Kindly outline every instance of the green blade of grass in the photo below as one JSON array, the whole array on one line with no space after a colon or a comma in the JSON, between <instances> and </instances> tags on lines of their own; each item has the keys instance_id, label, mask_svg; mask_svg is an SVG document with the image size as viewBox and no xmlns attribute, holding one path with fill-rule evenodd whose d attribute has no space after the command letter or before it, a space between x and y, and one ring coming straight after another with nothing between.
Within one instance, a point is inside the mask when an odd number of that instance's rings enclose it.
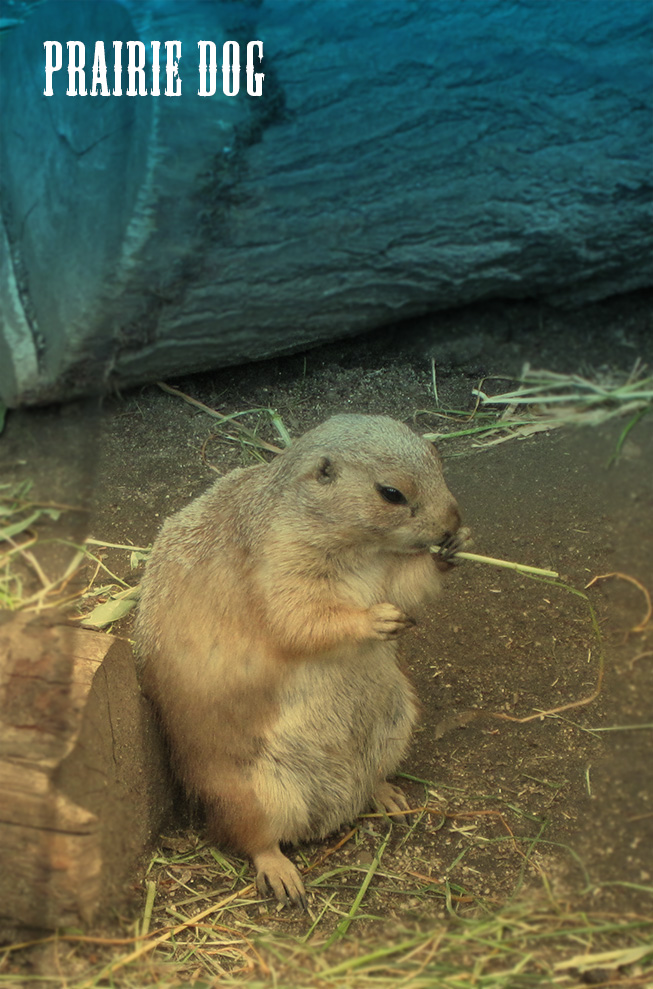
<instances>
[{"instance_id":1,"label":"green blade of grass","mask_svg":"<svg viewBox=\"0 0 653 989\"><path fill-rule=\"evenodd\" d=\"M39 509L24 519L18 521L10 525L0 528L0 540L7 540L12 539L30 527L42 514L42 510Z\"/></svg>"},{"instance_id":2,"label":"green blade of grass","mask_svg":"<svg viewBox=\"0 0 653 989\"><path fill-rule=\"evenodd\" d=\"M625 427L618 438L614 453L610 458L607 464L607 468L617 461L624 443L627 437L630 432L650 409L650 407L645 407L635 414Z\"/></svg>"},{"instance_id":3,"label":"green blade of grass","mask_svg":"<svg viewBox=\"0 0 653 989\"><path fill-rule=\"evenodd\" d=\"M86 627L101 629L119 620L124 617L132 610L136 603L135 598L127 598L117 599L113 598L96 606L91 612L83 617L81 624Z\"/></svg>"},{"instance_id":4,"label":"green blade of grass","mask_svg":"<svg viewBox=\"0 0 653 989\"><path fill-rule=\"evenodd\" d=\"M146 883L147 894L144 908L140 934L143 936L147 935L149 932L156 891L156 883L150 880L149 879Z\"/></svg>"},{"instance_id":5,"label":"green blade of grass","mask_svg":"<svg viewBox=\"0 0 653 989\"><path fill-rule=\"evenodd\" d=\"M344 937L355 917L371 881L380 863L392 832L392 828L389 828L383 841L379 847L350 909L347 915L338 925L336 929L325 944L325 948L329 947L336 941Z\"/></svg>"}]
</instances>

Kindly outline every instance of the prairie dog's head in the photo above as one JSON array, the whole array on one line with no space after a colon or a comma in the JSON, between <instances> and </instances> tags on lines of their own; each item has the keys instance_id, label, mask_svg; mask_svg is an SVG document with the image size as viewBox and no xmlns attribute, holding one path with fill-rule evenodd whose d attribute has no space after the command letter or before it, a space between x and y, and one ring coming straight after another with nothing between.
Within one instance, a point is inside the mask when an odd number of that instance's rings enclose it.
<instances>
[{"instance_id":1,"label":"prairie dog's head","mask_svg":"<svg viewBox=\"0 0 653 989\"><path fill-rule=\"evenodd\" d=\"M302 436L276 461L277 482L282 501L309 538L319 523L325 537L337 544L376 543L394 551L410 553L425 552L431 545L441 543L460 528L460 515L456 502L445 483L439 455L432 444L412 432L407 426L388 417L344 414L335 416Z\"/></svg>"}]
</instances>

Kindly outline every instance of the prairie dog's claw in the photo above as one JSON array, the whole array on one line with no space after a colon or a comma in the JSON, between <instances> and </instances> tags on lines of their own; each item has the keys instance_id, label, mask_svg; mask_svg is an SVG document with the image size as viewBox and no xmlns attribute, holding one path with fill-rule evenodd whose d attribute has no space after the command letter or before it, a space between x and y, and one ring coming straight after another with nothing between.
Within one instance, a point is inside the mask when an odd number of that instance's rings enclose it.
<instances>
[{"instance_id":1,"label":"prairie dog's claw","mask_svg":"<svg viewBox=\"0 0 653 989\"><path fill-rule=\"evenodd\" d=\"M373 796L372 801L375 807L379 807L393 820L400 822L406 822L411 816L405 813L411 808L403 791L398 787L384 780L377 788Z\"/></svg>"},{"instance_id":2,"label":"prairie dog's claw","mask_svg":"<svg viewBox=\"0 0 653 989\"><path fill-rule=\"evenodd\" d=\"M256 887L260 896L266 898L270 890L284 907L291 903L304 911L308 910L308 904L304 884L296 867L278 848L255 855L253 859L256 872Z\"/></svg>"},{"instance_id":3,"label":"prairie dog's claw","mask_svg":"<svg viewBox=\"0 0 653 989\"><path fill-rule=\"evenodd\" d=\"M473 541L470 528L466 527L462 527L455 533L450 535L439 544L439 557L443 560L450 561L455 554L466 548L472 547Z\"/></svg>"}]
</instances>

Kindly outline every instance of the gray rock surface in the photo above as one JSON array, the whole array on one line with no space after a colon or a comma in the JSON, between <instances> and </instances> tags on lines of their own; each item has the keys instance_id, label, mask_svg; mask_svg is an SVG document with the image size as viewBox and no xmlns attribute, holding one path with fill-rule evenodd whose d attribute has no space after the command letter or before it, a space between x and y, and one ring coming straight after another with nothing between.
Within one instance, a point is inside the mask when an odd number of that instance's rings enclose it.
<instances>
[{"instance_id":1,"label":"gray rock surface","mask_svg":"<svg viewBox=\"0 0 653 989\"><path fill-rule=\"evenodd\" d=\"M653 187L651 20L649 0L595 0L591 3L477 0L454 2L265 0L261 3L145 3L44 3L3 41L2 196L4 247L0 249L0 397L9 406L45 401L268 356L484 298L537 296L563 303L577 304L653 284L651 191ZM170 38L182 40L182 97L67 97L58 78L53 98L43 96L45 38L84 40L91 60L94 40ZM197 40L264 41L264 97L197 97Z\"/></svg>"}]
</instances>

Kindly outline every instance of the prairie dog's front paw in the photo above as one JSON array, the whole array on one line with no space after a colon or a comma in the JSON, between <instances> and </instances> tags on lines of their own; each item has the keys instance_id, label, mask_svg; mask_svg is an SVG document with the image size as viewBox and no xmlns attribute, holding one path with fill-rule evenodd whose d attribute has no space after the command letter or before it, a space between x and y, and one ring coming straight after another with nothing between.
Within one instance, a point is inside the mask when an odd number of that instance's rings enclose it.
<instances>
[{"instance_id":1,"label":"prairie dog's front paw","mask_svg":"<svg viewBox=\"0 0 653 989\"><path fill-rule=\"evenodd\" d=\"M463 550L469 550L475 544L471 533L471 529L465 526L460 528L456 534L455 541L455 552Z\"/></svg>"},{"instance_id":2,"label":"prairie dog's front paw","mask_svg":"<svg viewBox=\"0 0 653 989\"><path fill-rule=\"evenodd\" d=\"M473 544L473 539L471 535L471 530L467 527L461 527L456 533L452 534L439 545L438 559L443 562L451 563L456 554L461 551L470 549Z\"/></svg>"},{"instance_id":3,"label":"prairie dog's front paw","mask_svg":"<svg viewBox=\"0 0 653 989\"><path fill-rule=\"evenodd\" d=\"M416 624L415 621L390 602L382 602L370 608L368 613L370 620L372 637L383 640L392 640Z\"/></svg>"}]
</instances>

